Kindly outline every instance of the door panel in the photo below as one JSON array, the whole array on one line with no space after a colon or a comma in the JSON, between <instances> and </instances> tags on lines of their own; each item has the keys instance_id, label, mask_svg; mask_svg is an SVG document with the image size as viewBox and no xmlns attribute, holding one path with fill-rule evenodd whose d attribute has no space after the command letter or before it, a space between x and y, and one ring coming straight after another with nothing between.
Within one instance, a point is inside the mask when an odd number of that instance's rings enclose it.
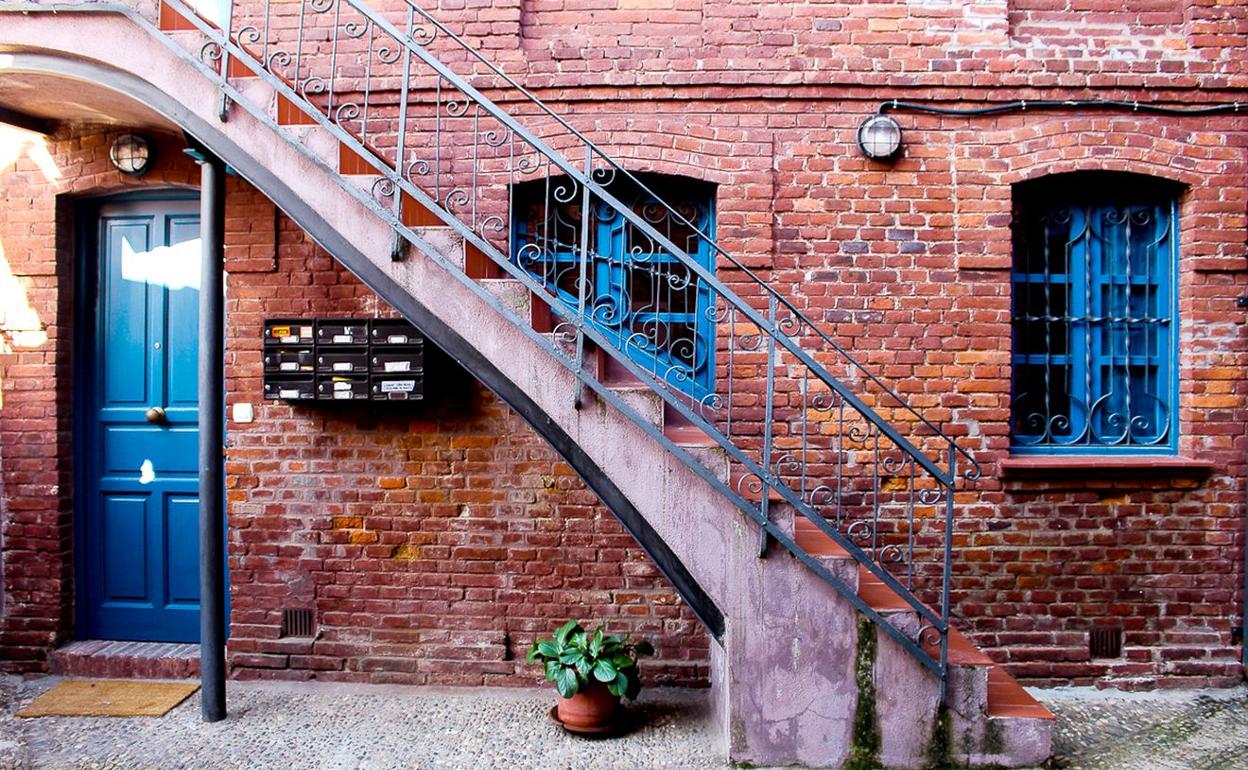
<instances>
[{"instance_id":1,"label":"door panel","mask_svg":"<svg viewBox=\"0 0 1248 770\"><path fill-rule=\"evenodd\" d=\"M84 294L93 304L83 310L90 323L91 359L82 369L85 409L83 440L84 482L90 493L80 498L91 502L82 511L84 544L80 580L85 635L94 638L193 642L198 640L198 474L197 341L199 264L198 201L191 199L123 201L102 205L95 214L95 240L87 255L87 274L95 279ZM164 410L164 420L148 421L146 414L153 406Z\"/></svg>"}]
</instances>

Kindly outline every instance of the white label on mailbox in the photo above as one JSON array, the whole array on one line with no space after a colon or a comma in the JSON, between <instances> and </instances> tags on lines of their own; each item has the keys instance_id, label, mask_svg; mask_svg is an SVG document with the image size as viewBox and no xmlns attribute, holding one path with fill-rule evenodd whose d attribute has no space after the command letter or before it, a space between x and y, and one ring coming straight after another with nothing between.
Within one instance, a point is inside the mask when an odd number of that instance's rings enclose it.
<instances>
[{"instance_id":1,"label":"white label on mailbox","mask_svg":"<svg viewBox=\"0 0 1248 770\"><path fill-rule=\"evenodd\" d=\"M300 397L300 393L298 389L283 389L279 391L279 398L288 399L297 399Z\"/></svg>"},{"instance_id":2,"label":"white label on mailbox","mask_svg":"<svg viewBox=\"0 0 1248 770\"><path fill-rule=\"evenodd\" d=\"M340 334L338 335L334 335L332 339L333 343L338 343L349 344L354 341L353 335L349 334Z\"/></svg>"},{"instance_id":3,"label":"white label on mailbox","mask_svg":"<svg viewBox=\"0 0 1248 770\"><path fill-rule=\"evenodd\" d=\"M297 371L299 367L298 362L283 362L279 364L279 371Z\"/></svg>"},{"instance_id":4,"label":"white label on mailbox","mask_svg":"<svg viewBox=\"0 0 1248 770\"><path fill-rule=\"evenodd\" d=\"M301 340L298 335L288 335L280 338L280 342L288 344L297 343Z\"/></svg>"},{"instance_id":5,"label":"white label on mailbox","mask_svg":"<svg viewBox=\"0 0 1248 770\"><path fill-rule=\"evenodd\" d=\"M305 338L311 338L313 335L313 326L300 326L300 335Z\"/></svg>"},{"instance_id":6,"label":"white label on mailbox","mask_svg":"<svg viewBox=\"0 0 1248 770\"><path fill-rule=\"evenodd\" d=\"M387 361L384 366L384 372L406 372L411 370L411 361Z\"/></svg>"},{"instance_id":7,"label":"white label on mailbox","mask_svg":"<svg viewBox=\"0 0 1248 770\"><path fill-rule=\"evenodd\" d=\"M348 390L339 390L334 393L333 398L341 400L342 399L351 399L354 395Z\"/></svg>"},{"instance_id":8,"label":"white label on mailbox","mask_svg":"<svg viewBox=\"0 0 1248 770\"><path fill-rule=\"evenodd\" d=\"M381 393L405 393L414 391L415 385L415 380L390 380L381 382Z\"/></svg>"},{"instance_id":9,"label":"white label on mailbox","mask_svg":"<svg viewBox=\"0 0 1248 770\"><path fill-rule=\"evenodd\" d=\"M404 344L408 342L408 338L407 335L395 334L397 335L389 335L387 339L388 344Z\"/></svg>"},{"instance_id":10,"label":"white label on mailbox","mask_svg":"<svg viewBox=\"0 0 1248 770\"><path fill-rule=\"evenodd\" d=\"M348 362L338 362L333 365L333 371L352 371L353 367L352 363Z\"/></svg>"},{"instance_id":11,"label":"white label on mailbox","mask_svg":"<svg viewBox=\"0 0 1248 770\"><path fill-rule=\"evenodd\" d=\"M334 382L333 387L335 391L349 391L351 388L351 382Z\"/></svg>"}]
</instances>

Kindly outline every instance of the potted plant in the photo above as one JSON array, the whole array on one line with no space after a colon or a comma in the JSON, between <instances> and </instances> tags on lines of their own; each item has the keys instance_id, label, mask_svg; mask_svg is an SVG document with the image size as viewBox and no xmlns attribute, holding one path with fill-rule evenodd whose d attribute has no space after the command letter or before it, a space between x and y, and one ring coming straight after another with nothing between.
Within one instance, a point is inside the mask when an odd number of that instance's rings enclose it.
<instances>
[{"instance_id":1,"label":"potted plant","mask_svg":"<svg viewBox=\"0 0 1248 770\"><path fill-rule=\"evenodd\" d=\"M642 688L638 672L638 657L654 653L652 645L644 641L630 643L627 638L605 633L604 626L599 626L592 634L585 631L577 621L568 621L557 630L552 638L538 640L528 654L528 661L543 663L546 680L554 683L559 699L552 715L558 723L570 731L581 733L603 733L611 731L615 725L615 717L621 696L633 700Z\"/></svg>"}]
</instances>

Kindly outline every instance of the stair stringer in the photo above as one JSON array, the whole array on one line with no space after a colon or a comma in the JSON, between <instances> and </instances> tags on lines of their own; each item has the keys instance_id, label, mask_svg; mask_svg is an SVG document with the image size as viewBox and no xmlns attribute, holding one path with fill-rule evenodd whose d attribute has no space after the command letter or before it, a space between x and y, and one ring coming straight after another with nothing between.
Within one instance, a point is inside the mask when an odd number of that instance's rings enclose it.
<instances>
[{"instance_id":1,"label":"stair stringer","mask_svg":"<svg viewBox=\"0 0 1248 770\"><path fill-rule=\"evenodd\" d=\"M406 237L417 247L405 262L392 261L393 233L385 212L358 199L332 167L281 139L273 122L236 108L226 123L216 121L219 93L197 63L128 9L95 7L91 12L25 16L6 13L0 43L10 56L5 72L39 71L101 83L160 112L236 169L341 262L520 413L560 452L651 553L687 599L700 593L708 602L701 615L723 646L713 650L714 697L731 757L758 763L840 767L853 747L852 729L858 698L854 677L859 639L854 606L797 560L774 545L767 559L757 558L758 533L707 477L680 459L618 399L611 406L599 398L573 409L580 382L513 312L488 301L489 293L456 271L463 255L444 254L409 230ZM878 654L912 659L885 643ZM923 754L921 745L901 750L908 757ZM936 677L918 669L930 686ZM877 690L895 685L877 680Z\"/></svg>"}]
</instances>

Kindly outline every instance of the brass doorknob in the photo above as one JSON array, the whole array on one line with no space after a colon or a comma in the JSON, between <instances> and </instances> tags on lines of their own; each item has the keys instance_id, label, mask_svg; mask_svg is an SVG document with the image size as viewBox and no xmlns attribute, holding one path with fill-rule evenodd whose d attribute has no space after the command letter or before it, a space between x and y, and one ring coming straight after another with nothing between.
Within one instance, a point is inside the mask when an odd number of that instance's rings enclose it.
<instances>
[{"instance_id":1,"label":"brass doorknob","mask_svg":"<svg viewBox=\"0 0 1248 770\"><path fill-rule=\"evenodd\" d=\"M145 418L149 423L162 424L167 422L167 418L165 408L158 406L152 406L145 411Z\"/></svg>"}]
</instances>

